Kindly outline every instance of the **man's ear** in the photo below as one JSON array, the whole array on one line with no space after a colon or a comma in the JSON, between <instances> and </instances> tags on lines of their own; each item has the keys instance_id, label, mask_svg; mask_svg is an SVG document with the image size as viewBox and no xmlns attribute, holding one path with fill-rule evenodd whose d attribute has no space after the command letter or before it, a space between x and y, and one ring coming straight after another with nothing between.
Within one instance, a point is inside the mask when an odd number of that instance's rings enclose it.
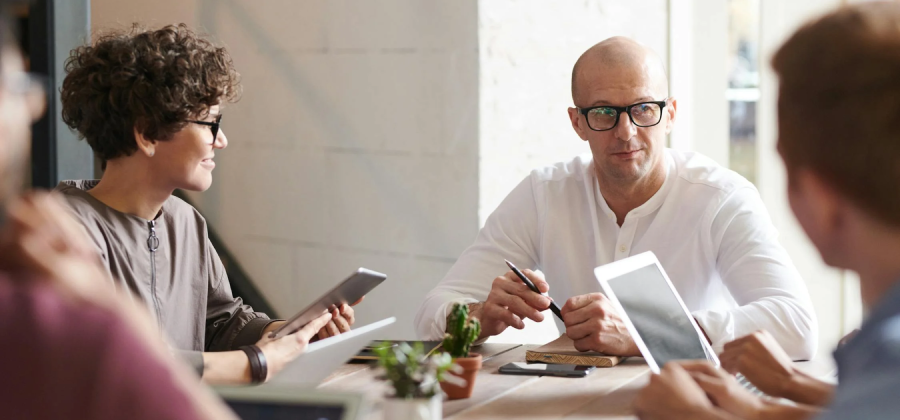
<instances>
[{"instance_id":1,"label":"man's ear","mask_svg":"<svg viewBox=\"0 0 900 420\"><path fill-rule=\"evenodd\" d=\"M153 157L155 153L156 143L154 140L147 139L135 126L134 131L134 136L139 152L140 152L149 157Z\"/></svg>"},{"instance_id":2,"label":"man's ear","mask_svg":"<svg viewBox=\"0 0 900 420\"><path fill-rule=\"evenodd\" d=\"M583 123L584 123L580 117L581 115L578 109L573 107L568 107L568 114L573 128L582 140L587 141L587 137L585 129L587 127L583 127Z\"/></svg>"},{"instance_id":3,"label":"man's ear","mask_svg":"<svg viewBox=\"0 0 900 420\"><path fill-rule=\"evenodd\" d=\"M666 134L670 134L673 128L676 119L677 111L677 102L674 97L670 97L669 103L666 107L666 111L668 112L668 119L666 125Z\"/></svg>"}]
</instances>

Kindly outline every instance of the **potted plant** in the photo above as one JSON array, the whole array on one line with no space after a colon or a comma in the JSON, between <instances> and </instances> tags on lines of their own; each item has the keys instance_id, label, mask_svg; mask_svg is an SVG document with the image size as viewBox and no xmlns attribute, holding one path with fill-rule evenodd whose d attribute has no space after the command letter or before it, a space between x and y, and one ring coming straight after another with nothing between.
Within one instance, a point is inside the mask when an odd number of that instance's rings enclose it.
<instances>
[{"instance_id":1,"label":"potted plant","mask_svg":"<svg viewBox=\"0 0 900 420\"><path fill-rule=\"evenodd\" d=\"M441 387L451 400L471 397L476 376L482 365L482 355L470 353L470 347L477 339L481 331L480 321L476 319L469 319L468 305L455 303L448 318L448 327L442 343L443 348L452 358L453 362L461 368L458 375L466 384L461 384L457 381L445 381L441 383Z\"/></svg>"},{"instance_id":2,"label":"potted plant","mask_svg":"<svg viewBox=\"0 0 900 420\"><path fill-rule=\"evenodd\" d=\"M392 385L394 393L384 401L382 418L394 420L438 420L442 418L442 395L439 385L448 371L454 368L452 358L447 353L439 353L430 356L426 355L421 342L416 342L411 346L403 341L396 345L386 342L374 349L382 372L379 378L387 381Z\"/></svg>"}]
</instances>

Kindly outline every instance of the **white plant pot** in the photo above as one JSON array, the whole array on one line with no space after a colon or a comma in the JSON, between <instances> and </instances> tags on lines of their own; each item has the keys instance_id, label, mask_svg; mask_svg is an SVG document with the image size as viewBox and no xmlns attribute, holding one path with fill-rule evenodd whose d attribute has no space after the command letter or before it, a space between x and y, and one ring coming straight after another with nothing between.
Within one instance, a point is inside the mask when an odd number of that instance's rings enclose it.
<instances>
[{"instance_id":1,"label":"white plant pot","mask_svg":"<svg viewBox=\"0 0 900 420\"><path fill-rule=\"evenodd\" d=\"M438 395L429 399L422 398L418 399L410 399L388 398L382 401L383 420L442 420L442 396Z\"/></svg>"}]
</instances>

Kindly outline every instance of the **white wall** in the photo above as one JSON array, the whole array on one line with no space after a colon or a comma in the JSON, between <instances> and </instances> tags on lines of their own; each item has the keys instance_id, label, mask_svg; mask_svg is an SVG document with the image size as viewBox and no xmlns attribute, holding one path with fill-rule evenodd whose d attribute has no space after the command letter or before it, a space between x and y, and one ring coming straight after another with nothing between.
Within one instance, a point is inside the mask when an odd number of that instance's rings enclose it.
<instances>
[{"instance_id":1,"label":"white wall","mask_svg":"<svg viewBox=\"0 0 900 420\"><path fill-rule=\"evenodd\" d=\"M729 110L725 92L728 85L728 12L727 1L717 0L669 0L669 22L668 47L670 86L670 93L679 102L676 124L671 134L670 146L677 149L699 151L724 166L729 165Z\"/></svg>"},{"instance_id":2,"label":"white wall","mask_svg":"<svg viewBox=\"0 0 900 420\"><path fill-rule=\"evenodd\" d=\"M479 216L481 224L512 189L534 168L569 159L576 155L589 152L589 147L572 129L566 109L573 106L570 87L572 67L579 56L591 46L609 37L619 35L630 37L648 46L665 58L667 47L667 9L665 0L617 1L600 1L592 0L557 2L541 0L485 0L479 2L480 96L480 193Z\"/></svg>"},{"instance_id":3,"label":"white wall","mask_svg":"<svg viewBox=\"0 0 900 420\"><path fill-rule=\"evenodd\" d=\"M477 10L475 1L255 0L93 0L92 21L95 29L141 21L153 26L181 22L208 30L226 45L243 77L243 100L224 111L223 127L231 145L217 155L214 188L198 197L201 208L276 309L284 315L291 314L360 266L386 272L389 280L357 307L358 326L392 315L400 320L386 338L413 338L412 317L423 296L438 281L477 232L478 174Z\"/></svg>"},{"instance_id":4,"label":"white wall","mask_svg":"<svg viewBox=\"0 0 900 420\"><path fill-rule=\"evenodd\" d=\"M671 142L677 147L699 150L727 165L728 157L725 44L724 6L717 0L587 0L560 2L537 0L388 0L376 2L357 0L93 0L92 22L95 29L141 21L152 25L181 22L208 30L227 45L244 80L243 100L227 109L223 126L231 144L219 154L213 189L197 197L202 209L276 308L288 315L360 265L389 273L389 280L357 308L361 325L392 314L401 318L391 337L413 338L412 316L422 296L440 279L461 251L472 242L480 223L531 169L589 151L572 131L567 116L571 65L587 47L612 35L626 35L641 41L670 59L671 93L679 99L679 117ZM802 20L839 2L835 0L796 2L762 0L763 73L758 132L758 185L785 245L809 285L820 320L822 352L826 352L846 330L858 325L861 314L853 276L825 267L794 220L785 202L783 169L775 151L775 80L768 66L769 55ZM721 108L699 107L721 98Z\"/></svg>"}]
</instances>

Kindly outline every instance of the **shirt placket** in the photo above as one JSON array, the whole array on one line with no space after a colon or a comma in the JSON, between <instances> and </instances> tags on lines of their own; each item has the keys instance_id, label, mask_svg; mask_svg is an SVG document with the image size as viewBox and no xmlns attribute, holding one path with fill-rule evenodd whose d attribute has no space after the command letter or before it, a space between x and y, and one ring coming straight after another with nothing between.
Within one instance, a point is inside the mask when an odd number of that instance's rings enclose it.
<instances>
[{"instance_id":1,"label":"shirt placket","mask_svg":"<svg viewBox=\"0 0 900 420\"><path fill-rule=\"evenodd\" d=\"M617 261L626 258L631 255L631 248L634 238L637 222L637 217L633 215L628 214L618 232L614 256L614 261Z\"/></svg>"}]
</instances>

